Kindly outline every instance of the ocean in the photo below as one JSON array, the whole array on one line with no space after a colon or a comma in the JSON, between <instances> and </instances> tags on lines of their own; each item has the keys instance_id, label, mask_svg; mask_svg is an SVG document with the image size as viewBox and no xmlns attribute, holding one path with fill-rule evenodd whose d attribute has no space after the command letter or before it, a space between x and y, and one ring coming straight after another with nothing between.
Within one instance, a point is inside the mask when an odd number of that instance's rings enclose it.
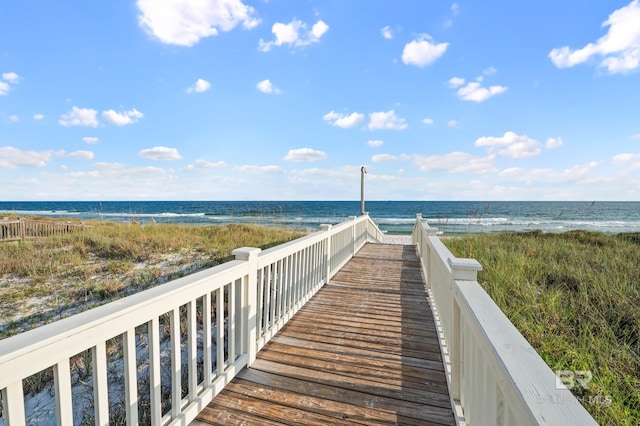
<instances>
[{"instance_id":1,"label":"ocean","mask_svg":"<svg viewBox=\"0 0 640 426\"><path fill-rule=\"evenodd\" d=\"M466 201L366 201L365 209L382 230L390 234L410 234L417 214L421 213L431 226L446 234L474 232L529 231L560 232L579 229L609 233L640 232L640 202L542 202L498 201L494 202ZM220 225L232 223L247 223L312 230L319 229L319 224L336 224L360 213L360 201L104 201L0 202L0 215L10 213L22 216L39 216L85 220L103 220L144 224L157 223L174 223L198 225Z\"/></svg>"}]
</instances>

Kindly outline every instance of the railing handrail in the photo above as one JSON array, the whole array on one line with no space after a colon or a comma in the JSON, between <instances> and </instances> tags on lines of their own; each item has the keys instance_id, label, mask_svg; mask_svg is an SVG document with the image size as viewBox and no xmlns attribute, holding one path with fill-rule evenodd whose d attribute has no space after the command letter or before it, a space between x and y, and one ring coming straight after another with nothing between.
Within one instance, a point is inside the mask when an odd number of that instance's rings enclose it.
<instances>
[{"instance_id":1,"label":"railing handrail","mask_svg":"<svg viewBox=\"0 0 640 426\"><path fill-rule=\"evenodd\" d=\"M56 400L55 414L58 424L71 424L73 419L70 360L77 354L90 349L92 358L95 420L96 424L107 424L109 417L106 341L118 336L122 337L127 423L136 424L138 415L136 365L136 328L146 325L148 330L149 381L151 388L151 420L153 424L186 424L246 365L252 364L256 351L333 275L330 265L345 262L368 241L381 241L383 235L367 214L334 226L323 226L322 230L267 250L244 248L234 250L235 260L172 281L0 341L0 389L3 409L1 419L13 426L26 424L23 379L46 368L53 368ZM169 329L162 334L171 346L171 409L163 415L160 385L160 353L162 342L159 331L160 317L169 313ZM183 318L187 324L187 343L182 341L180 325ZM203 380L198 374L198 351L203 355ZM214 295L216 332L212 330L212 307ZM181 383L183 370L187 371L187 389ZM202 311L202 320L195 320L198 308ZM186 360L181 354L186 348L189 352ZM186 319L179 311L186 308ZM213 341L217 347L212 355ZM181 390L188 390L184 398ZM216 372L211 371L215 362Z\"/></svg>"},{"instance_id":2,"label":"railing handrail","mask_svg":"<svg viewBox=\"0 0 640 426\"><path fill-rule=\"evenodd\" d=\"M431 227L418 215L411 239L417 246L423 267L427 274L430 299L438 324L438 332L445 361L450 394L459 423L466 421L475 424L566 424L597 425L595 421L575 397L557 378L541 357L509 320L477 281L476 272L482 268L475 259L458 259L448 250L437 235L437 230Z\"/></svg>"}]
</instances>

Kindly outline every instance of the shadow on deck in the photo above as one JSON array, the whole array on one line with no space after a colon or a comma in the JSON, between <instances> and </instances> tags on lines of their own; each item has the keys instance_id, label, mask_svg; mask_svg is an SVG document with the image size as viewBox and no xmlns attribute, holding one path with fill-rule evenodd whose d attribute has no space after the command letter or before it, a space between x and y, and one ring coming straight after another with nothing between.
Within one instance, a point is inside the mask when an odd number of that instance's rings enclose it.
<instances>
[{"instance_id":1,"label":"shadow on deck","mask_svg":"<svg viewBox=\"0 0 640 426\"><path fill-rule=\"evenodd\" d=\"M191 425L195 426L241 424L271 425L276 424L381 424L422 424L455 424L453 417L437 335L425 288L425 282L414 246L367 244L327 285L319 291L259 353L251 368L245 369L204 409Z\"/></svg>"}]
</instances>

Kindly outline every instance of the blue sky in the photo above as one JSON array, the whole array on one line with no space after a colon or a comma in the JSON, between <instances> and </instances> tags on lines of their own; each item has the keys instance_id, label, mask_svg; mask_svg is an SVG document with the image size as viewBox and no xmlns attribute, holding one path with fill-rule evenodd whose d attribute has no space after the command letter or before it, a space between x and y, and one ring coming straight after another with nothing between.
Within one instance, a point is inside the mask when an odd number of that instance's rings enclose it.
<instances>
[{"instance_id":1,"label":"blue sky","mask_svg":"<svg viewBox=\"0 0 640 426\"><path fill-rule=\"evenodd\" d=\"M0 13L0 200L359 200L361 166L367 166L366 197L374 200L640 200L640 5L638 1L501 1L209 0L119 1L35 0L3 3Z\"/></svg>"}]
</instances>

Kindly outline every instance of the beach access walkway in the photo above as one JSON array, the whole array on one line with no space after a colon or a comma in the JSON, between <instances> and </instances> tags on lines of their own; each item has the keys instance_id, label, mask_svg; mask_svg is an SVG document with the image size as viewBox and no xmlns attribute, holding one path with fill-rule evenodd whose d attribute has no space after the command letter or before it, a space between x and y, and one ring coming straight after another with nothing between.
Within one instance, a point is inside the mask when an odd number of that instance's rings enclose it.
<instances>
[{"instance_id":1,"label":"beach access walkway","mask_svg":"<svg viewBox=\"0 0 640 426\"><path fill-rule=\"evenodd\" d=\"M414 245L367 244L317 293L257 355L256 361L238 374L200 414L191 425L253 424L257 425L288 424L340 425L351 424L385 425L400 424L454 424L454 419L435 324L427 296L424 278Z\"/></svg>"}]
</instances>

